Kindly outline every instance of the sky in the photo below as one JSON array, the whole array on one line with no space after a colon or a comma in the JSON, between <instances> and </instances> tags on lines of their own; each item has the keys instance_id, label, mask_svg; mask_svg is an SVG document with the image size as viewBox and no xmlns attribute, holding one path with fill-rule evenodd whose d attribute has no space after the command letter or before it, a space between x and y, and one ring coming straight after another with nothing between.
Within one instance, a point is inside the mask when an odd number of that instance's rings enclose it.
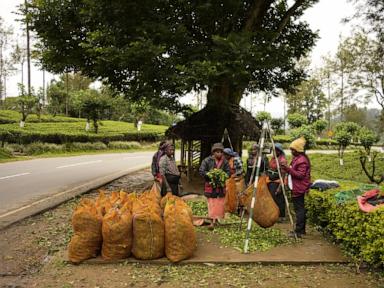
<instances>
[{"instance_id":1,"label":"sky","mask_svg":"<svg viewBox=\"0 0 384 288\"><path fill-rule=\"evenodd\" d=\"M337 48L340 36L344 37L349 36L352 30L350 25L341 23L343 18L353 15L354 9L352 5L345 0L322 0L306 11L304 18L310 25L312 29L319 32L319 39L316 44L316 46L313 50L311 56L313 67L320 67L322 57L328 54L334 54ZM17 5L21 4L25 0L0 0L0 15L6 24L14 27L15 33L21 35L19 23L14 20L18 17L11 12L16 11ZM254 95L251 101L250 96L246 97L242 100L242 106L254 112L264 110L263 95ZM273 117L282 117L284 114L284 105L281 98L273 98L272 101L265 105L265 109L271 113ZM7 83L7 96L17 95L17 83L21 81L21 73L17 72L14 77L10 77ZM43 73L38 69L36 65L33 65L31 80L35 89L43 85ZM195 101L192 97L188 96L181 100L184 103L189 103ZM45 81L49 82L54 76L46 72ZM18 37L19 41L23 41L23 37ZM374 107L374 101L369 106ZM26 72L23 78L26 79ZM251 102L253 106L251 110Z\"/></svg>"}]
</instances>

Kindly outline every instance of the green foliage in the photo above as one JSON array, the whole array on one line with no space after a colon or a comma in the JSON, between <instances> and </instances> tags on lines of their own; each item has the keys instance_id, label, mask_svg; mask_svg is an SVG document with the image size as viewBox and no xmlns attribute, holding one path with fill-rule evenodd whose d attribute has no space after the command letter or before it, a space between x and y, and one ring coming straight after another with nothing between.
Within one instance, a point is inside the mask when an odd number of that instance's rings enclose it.
<instances>
[{"instance_id":1,"label":"green foliage","mask_svg":"<svg viewBox=\"0 0 384 288\"><path fill-rule=\"evenodd\" d=\"M33 2L30 12L31 26L39 39L42 63L51 72L74 71L81 71L88 75L108 81L111 86L126 95L129 99L151 103L157 103L157 107L172 110L180 109L178 98L193 90L217 87L224 87L228 84L235 93L230 93L231 97L238 97L238 91L274 91L278 88L289 89L293 84L297 84L305 74L295 66L297 60L309 52L314 43L316 36L305 22L298 20L307 8L318 0L309 0L301 1L291 7L278 1L262 1L259 6L252 1L235 1L231 0L195 2L181 1L119 1L114 3L103 0L98 1L42 0Z\"/></svg>"},{"instance_id":2,"label":"green foliage","mask_svg":"<svg viewBox=\"0 0 384 288\"><path fill-rule=\"evenodd\" d=\"M373 144L379 140L377 135L371 130L365 127L362 127L359 131L359 137L361 145L363 146L368 154L370 153L370 150Z\"/></svg>"},{"instance_id":3,"label":"green foliage","mask_svg":"<svg viewBox=\"0 0 384 288\"><path fill-rule=\"evenodd\" d=\"M327 128L328 122L326 120L320 119L312 123L312 125L317 133L317 135L319 135Z\"/></svg>"},{"instance_id":4,"label":"green foliage","mask_svg":"<svg viewBox=\"0 0 384 288\"><path fill-rule=\"evenodd\" d=\"M332 237L336 242L340 244L344 251L356 261L360 263L363 261L373 266L383 267L384 263L384 229L382 224L384 221L384 207L370 213L365 213L360 211L356 201L350 202L343 204L336 204L335 195L338 191L347 189L356 188L356 185L346 184L342 183L342 188L335 189L325 192L311 191L306 200L306 204L308 211L308 219L320 229Z\"/></svg>"},{"instance_id":5,"label":"green foliage","mask_svg":"<svg viewBox=\"0 0 384 288\"><path fill-rule=\"evenodd\" d=\"M305 148L305 149L309 149L314 147L316 143L316 139L314 130L312 126L310 125L303 125L298 128L291 130L290 134L293 139L298 139L296 138L304 137L306 141Z\"/></svg>"},{"instance_id":6,"label":"green foliage","mask_svg":"<svg viewBox=\"0 0 384 288\"><path fill-rule=\"evenodd\" d=\"M369 181L362 169L359 161L360 153L358 152L346 152L344 155L344 159L345 161L344 166L340 166L338 158L333 154L308 154L311 161L311 171L312 179L344 180L355 181L362 183L369 183ZM383 154L381 154L381 159L378 159L376 163L376 174L384 174L384 161Z\"/></svg>"},{"instance_id":7,"label":"green foliage","mask_svg":"<svg viewBox=\"0 0 384 288\"><path fill-rule=\"evenodd\" d=\"M350 145L352 138L355 134L358 131L359 127L356 123L350 122L340 122L342 123L338 123L335 127L335 132L334 139L338 142L339 146L339 155L342 160L343 157L343 152L348 145Z\"/></svg>"},{"instance_id":8,"label":"green foliage","mask_svg":"<svg viewBox=\"0 0 384 288\"><path fill-rule=\"evenodd\" d=\"M87 90L87 92L81 103L81 109L84 115L87 119L88 120L93 120L94 132L98 133L99 124L99 120L101 119L103 114L105 114L105 111L110 108L110 103L109 103L107 98L100 95L97 91L93 90Z\"/></svg>"},{"instance_id":9,"label":"green foliage","mask_svg":"<svg viewBox=\"0 0 384 288\"><path fill-rule=\"evenodd\" d=\"M308 123L312 123L317 120L323 117L325 110L327 106L327 101L325 95L322 91L322 87L319 79L312 77L311 78L302 82L297 86L295 87L295 91L287 94L286 99L288 106L288 114L293 114L293 113L302 115L306 118Z\"/></svg>"},{"instance_id":10,"label":"green foliage","mask_svg":"<svg viewBox=\"0 0 384 288\"><path fill-rule=\"evenodd\" d=\"M265 121L270 121L272 118L270 113L265 111L261 111L257 112L257 113L255 117L256 121L257 121L261 124Z\"/></svg>"},{"instance_id":11,"label":"green foliage","mask_svg":"<svg viewBox=\"0 0 384 288\"><path fill-rule=\"evenodd\" d=\"M210 182L209 182L213 188L225 187L225 182L228 178L228 175L221 169L214 168L205 174L210 178Z\"/></svg>"},{"instance_id":12,"label":"green foliage","mask_svg":"<svg viewBox=\"0 0 384 288\"><path fill-rule=\"evenodd\" d=\"M143 146L138 142L134 141L129 142L119 141L111 141L113 142L109 142L108 147L111 149L131 149L139 149Z\"/></svg>"},{"instance_id":13,"label":"green foliage","mask_svg":"<svg viewBox=\"0 0 384 288\"><path fill-rule=\"evenodd\" d=\"M308 123L308 122L307 118L303 115L299 113L292 113L294 114L289 114L287 119L289 124L290 128L298 128Z\"/></svg>"},{"instance_id":14,"label":"green foliage","mask_svg":"<svg viewBox=\"0 0 384 288\"><path fill-rule=\"evenodd\" d=\"M76 118L60 116L53 116L49 114L45 115L46 114L42 114L39 119L38 115L34 114L30 114L27 119L26 123L32 123L43 122L41 123L50 122L54 122L52 123L61 122L83 122L86 120L82 118ZM7 124L18 123L20 119L20 115L17 111L7 110L0 110L0 124Z\"/></svg>"},{"instance_id":15,"label":"green foliage","mask_svg":"<svg viewBox=\"0 0 384 288\"><path fill-rule=\"evenodd\" d=\"M40 123L30 123L26 125L24 129L19 128L17 124L6 124L0 125L0 141L25 144L35 142L42 142L60 144L72 142L95 142L100 141L104 143L108 143L111 141L143 141L154 142L162 138L167 127L147 124L144 124L140 132L136 129L132 123L109 121L103 121L103 126L100 127L98 134L91 133L84 130L85 126L85 122L80 122Z\"/></svg>"},{"instance_id":16,"label":"green foliage","mask_svg":"<svg viewBox=\"0 0 384 288\"><path fill-rule=\"evenodd\" d=\"M340 146L341 147L345 148L351 143L352 137L352 136L348 131L340 129L341 130L337 130L334 136L334 138L338 143Z\"/></svg>"},{"instance_id":17,"label":"green foliage","mask_svg":"<svg viewBox=\"0 0 384 288\"><path fill-rule=\"evenodd\" d=\"M271 128L276 132L274 133L278 135L283 134L284 119L282 118L272 118L270 122L271 124Z\"/></svg>"},{"instance_id":18,"label":"green foliage","mask_svg":"<svg viewBox=\"0 0 384 288\"><path fill-rule=\"evenodd\" d=\"M339 130L344 130L348 132L351 136L355 136L359 130L360 128L360 127L357 123L353 122L341 122L337 124L336 123L335 130L336 134Z\"/></svg>"},{"instance_id":19,"label":"green foliage","mask_svg":"<svg viewBox=\"0 0 384 288\"><path fill-rule=\"evenodd\" d=\"M12 156L11 153L7 150L2 148L0 148L0 161L3 160L9 159L13 157Z\"/></svg>"},{"instance_id":20,"label":"green foliage","mask_svg":"<svg viewBox=\"0 0 384 288\"><path fill-rule=\"evenodd\" d=\"M249 252L262 251L266 251L274 247L281 245L292 243L295 241L289 238L279 229L270 228L266 229L259 227L257 224L253 223L252 229L250 235ZM220 241L223 246L233 248L242 252L243 249L246 230L238 231L239 224L238 221L238 217L233 217L233 220L227 220L233 222L226 224L217 226L214 231L209 231L209 235L217 235ZM208 216L207 201L191 201L186 202L191 207L193 215L198 216ZM201 232L207 231L202 229Z\"/></svg>"}]
</instances>

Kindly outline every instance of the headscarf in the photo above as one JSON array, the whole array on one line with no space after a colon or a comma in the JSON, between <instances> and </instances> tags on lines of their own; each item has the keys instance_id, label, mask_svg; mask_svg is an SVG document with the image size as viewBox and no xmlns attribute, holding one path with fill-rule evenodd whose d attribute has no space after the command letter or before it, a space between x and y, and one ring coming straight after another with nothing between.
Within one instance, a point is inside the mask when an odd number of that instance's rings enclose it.
<instances>
[{"instance_id":1,"label":"headscarf","mask_svg":"<svg viewBox=\"0 0 384 288\"><path fill-rule=\"evenodd\" d=\"M279 150L282 154L286 154L284 152L284 149L281 143L275 143L275 149Z\"/></svg>"}]
</instances>

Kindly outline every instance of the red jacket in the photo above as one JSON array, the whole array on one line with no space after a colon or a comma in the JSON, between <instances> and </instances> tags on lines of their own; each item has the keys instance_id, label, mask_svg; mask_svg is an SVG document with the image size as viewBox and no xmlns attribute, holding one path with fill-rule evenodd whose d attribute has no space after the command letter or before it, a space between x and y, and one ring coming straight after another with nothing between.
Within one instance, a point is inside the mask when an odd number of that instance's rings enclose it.
<instances>
[{"instance_id":1,"label":"red jacket","mask_svg":"<svg viewBox=\"0 0 384 288\"><path fill-rule=\"evenodd\" d=\"M306 193L308 193L311 185L310 164L308 157L304 154L299 154L298 156L294 156L288 169L288 173L292 176L292 191L293 197L298 197Z\"/></svg>"}]
</instances>

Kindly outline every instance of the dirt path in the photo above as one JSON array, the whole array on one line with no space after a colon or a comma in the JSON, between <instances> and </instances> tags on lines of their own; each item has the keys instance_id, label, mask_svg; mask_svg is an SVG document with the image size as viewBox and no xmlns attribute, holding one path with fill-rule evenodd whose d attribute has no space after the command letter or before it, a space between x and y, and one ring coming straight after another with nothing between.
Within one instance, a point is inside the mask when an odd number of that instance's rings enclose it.
<instances>
[{"instance_id":1,"label":"dirt path","mask_svg":"<svg viewBox=\"0 0 384 288\"><path fill-rule=\"evenodd\" d=\"M66 263L63 259L67 244L72 234L70 221L72 212L79 199L75 199L54 209L18 223L0 232L0 287L171 287L303 287L383 287L384 279L375 274L367 273L356 274L354 268L346 265L296 266L281 265L261 266L256 264L248 265L220 265L210 264L192 265L157 265L122 263L97 265L93 264L82 264L77 266ZM119 190L138 191L149 185L152 178L148 170L132 175L128 175L106 186L106 190ZM98 192L92 191L86 197L95 197Z\"/></svg>"}]
</instances>

